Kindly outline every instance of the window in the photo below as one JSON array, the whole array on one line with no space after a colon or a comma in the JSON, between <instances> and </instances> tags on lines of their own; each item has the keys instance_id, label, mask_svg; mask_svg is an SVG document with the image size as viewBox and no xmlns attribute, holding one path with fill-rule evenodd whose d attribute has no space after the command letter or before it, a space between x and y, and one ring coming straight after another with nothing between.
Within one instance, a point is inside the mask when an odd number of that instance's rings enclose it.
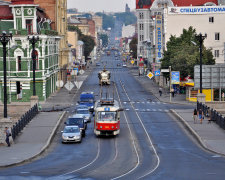
<instances>
[{"instance_id":1,"label":"window","mask_svg":"<svg viewBox=\"0 0 225 180\"><path fill-rule=\"evenodd\" d=\"M143 19L144 17L144 13L139 13L139 19Z\"/></svg>"},{"instance_id":2,"label":"window","mask_svg":"<svg viewBox=\"0 0 225 180\"><path fill-rule=\"evenodd\" d=\"M33 25L32 20L26 20L26 28L28 32L28 34L33 34Z\"/></svg>"},{"instance_id":3,"label":"window","mask_svg":"<svg viewBox=\"0 0 225 180\"><path fill-rule=\"evenodd\" d=\"M220 40L220 33L215 33L215 40Z\"/></svg>"},{"instance_id":4,"label":"window","mask_svg":"<svg viewBox=\"0 0 225 180\"><path fill-rule=\"evenodd\" d=\"M214 17L209 17L209 21L210 23L214 23Z\"/></svg>"},{"instance_id":5,"label":"window","mask_svg":"<svg viewBox=\"0 0 225 180\"><path fill-rule=\"evenodd\" d=\"M140 26L140 30L144 30L144 24L143 24L138 25Z\"/></svg>"},{"instance_id":6,"label":"window","mask_svg":"<svg viewBox=\"0 0 225 180\"><path fill-rule=\"evenodd\" d=\"M22 67L21 62L21 56L18 56L17 59L17 68L18 66L17 71L21 71Z\"/></svg>"},{"instance_id":7,"label":"window","mask_svg":"<svg viewBox=\"0 0 225 180\"><path fill-rule=\"evenodd\" d=\"M215 50L214 53L214 57L219 57L219 50Z\"/></svg>"}]
</instances>

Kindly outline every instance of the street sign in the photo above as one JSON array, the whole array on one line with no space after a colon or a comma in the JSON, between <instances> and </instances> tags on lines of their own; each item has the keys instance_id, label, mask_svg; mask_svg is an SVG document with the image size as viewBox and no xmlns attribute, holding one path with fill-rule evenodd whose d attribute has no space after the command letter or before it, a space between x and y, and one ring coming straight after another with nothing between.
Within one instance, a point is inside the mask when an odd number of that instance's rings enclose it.
<instances>
[{"instance_id":1,"label":"street sign","mask_svg":"<svg viewBox=\"0 0 225 180\"><path fill-rule=\"evenodd\" d=\"M160 76L160 70L156 70L158 71L155 71L155 76Z\"/></svg>"},{"instance_id":2,"label":"street sign","mask_svg":"<svg viewBox=\"0 0 225 180\"><path fill-rule=\"evenodd\" d=\"M172 71L171 74L172 75L172 79L171 83L174 84L179 84L180 82L180 72L178 71Z\"/></svg>"},{"instance_id":3,"label":"street sign","mask_svg":"<svg viewBox=\"0 0 225 180\"><path fill-rule=\"evenodd\" d=\"M61 88L62 86L63 88L63 84L64 84L62 80L60 80L56 82L56 86Z\"/></svg>"},{"instance_id":4,"label":"street sign","mask_svg":"<svg viewBox=\"0 0 225 180\"><path fill-rule=\"evenodd\" d=\"M83 83L83 81L76 81L74 82L78 90L79 89L80 89Z\"/></svg>"},{"instance_id":5,"label":"street sign","mask_svg":"<svg viewBox=\"0 0 225 180\"><path fill-rule=\"evenodd\" d=\"M153 73L149 72L147 75L147 78L148 76L151 80L152 78L153 77L154 77Z\"/></svg>"},{"instance_id":6,"label":"street sign","mask_svg":"<svg viewBox=\"0 0 225 180\"><path fill-rule=\"evenodd\" d=\"M161 73L169 73L169 69L161 69Z\"/></svg>"},{"instance_id":7,"label":"street sign","mask_svg":"<svg viewBox=\"0 0 225 180\"><path fill-rule=\"evenodd\" d=\"M79 73L82 75L85 71L81 69Z\"/></svg>"},{"instance_id":8,"label":"street sign","mask_svg":"<svg viewBox=\"0 0 225 180\"><path fill-rule=\"evenodd\" d=\"M65 88L69 91L71 91L73 88L74 87L73 82L72 84L69 80L65 85Z\"/></svg>"},{"instance_id":9,"label":"street sign","mask_svg":"<svg viewBox=\"0 0 225 180\"><path fill-rule=\"evenodd\" d=\"M131 64L134 64L134 60L131 60Z\"/></svg>"}]
</instances>

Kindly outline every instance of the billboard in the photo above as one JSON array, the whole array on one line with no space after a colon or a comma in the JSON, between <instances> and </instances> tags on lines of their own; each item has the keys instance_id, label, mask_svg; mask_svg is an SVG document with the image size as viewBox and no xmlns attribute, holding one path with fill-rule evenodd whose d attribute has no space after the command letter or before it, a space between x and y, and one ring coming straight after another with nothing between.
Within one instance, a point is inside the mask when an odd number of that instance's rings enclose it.
<instances>
[{"instance_id":1,"label":"billboard","mask_svg":"<svg viewBox=\"0 0 225 180\"><path fill-rule=\"evenodd\" d=\"M150 8L152 4L152 0L136 0L136 9L149 9Z\"/></svg>"},{"instance_id":2,"label":"billboard","mask_svg":"<svg viewBox=\"0 0 225 180\"><path fill-rule=\"evenodd\" d=\"M180 72L178 71L172 71L171 73L172 79L171 84L179 84L180 82Z\"/></svg>"},{"instance_id":3,"label":"billboard","mask_svg":"<svg viewBox=\"0 0 225 180\"><path fill-rule=\"evenodd\" d=\"M160 59L162 59L163 47L162 49L163 45L162 47L163 42L162 39L163 41L162 25L162 15L157 15L156 18L156 37L155 35L156 39L156 62L159 63L160 63Z\"/></svg>"}]
</instances>

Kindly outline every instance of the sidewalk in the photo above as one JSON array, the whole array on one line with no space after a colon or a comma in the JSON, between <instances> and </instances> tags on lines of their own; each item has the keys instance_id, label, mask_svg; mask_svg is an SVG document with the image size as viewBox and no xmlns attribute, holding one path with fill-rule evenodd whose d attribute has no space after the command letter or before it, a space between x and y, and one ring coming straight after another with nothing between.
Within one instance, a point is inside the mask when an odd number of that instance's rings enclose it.
<instances>
[{"instance_id":1,"label":"sidewalk","mask_svg":"<svg viewBox=\"0 0 225 180\"><path fill-rule=\"evenodd\" d=\"M185 96L186 95L178 94L173 98L172 96L170 103L170 94L163 90L163 93L161 97L159 94L159 86L152 80L151 80L146 76L138 76L138 69L134 67L130 67L130 72L135 78L147 91L151 92L154 96L158 98L158 100L166 103L175 104L190 105L190 109L185 109L181 110L175 109L171 109L171 111L183 124L206 150L225 156L225 130L224 130L217 125L217 124L213 122L209 124L208 123L207 119L203 120L203 122L201 125L199 122L195 124L192 117L194 108L196 105L196 103L186 101Z\"/></svg>"},{"instance_id":2,"label":"sidewalk","mask_svg":"<svg viewBox=\"0 0 225 180\"><path fill-rule=\"evenodd\" d=\"M29 123L15 140L10 147L4 146L0 146L0 167L6 167L16 165L30 160L41 154L50 144L57 130L58 126L63 119L66 113L64 109L74 104L73 99L77 92L77 88L75 86L70 93L65 87L50 96L46 101L41 103L42 109L48 111L52 110L54 106L54 109L60 110L57 112L39 112L37 116ZM77 80L82 81L86 79L93 69L95 65L91 65L89 69L86 70L84 74L77 77Z\"/></svg>"}]
</instances>

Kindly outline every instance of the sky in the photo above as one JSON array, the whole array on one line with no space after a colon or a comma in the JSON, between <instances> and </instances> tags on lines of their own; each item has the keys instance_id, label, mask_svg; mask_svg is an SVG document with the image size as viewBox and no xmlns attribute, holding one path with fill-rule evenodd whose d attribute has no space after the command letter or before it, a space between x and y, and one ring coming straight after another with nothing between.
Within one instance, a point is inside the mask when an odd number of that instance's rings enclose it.
<instances>
[{"instance_id":1,"label":"sky","mask_svg":"<svg viewBox=\"0 0 225 180\"><path fill-rule=\"evenodd\" d=\"M110 12L124 12L126 3L128 4L131 9L131 10L135 8L135 4L136 0L67 0L68 6L67 4L67 8L76 8L81 12L86 12L90 11L95 12L103 12L101 11Z\"/></svg>"}]
</instances>

